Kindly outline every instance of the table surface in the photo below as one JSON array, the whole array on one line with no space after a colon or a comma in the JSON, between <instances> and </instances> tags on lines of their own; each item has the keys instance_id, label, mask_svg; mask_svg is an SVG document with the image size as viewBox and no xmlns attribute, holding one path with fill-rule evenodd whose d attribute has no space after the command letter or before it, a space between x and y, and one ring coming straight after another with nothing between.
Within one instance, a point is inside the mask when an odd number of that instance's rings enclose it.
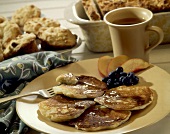
<instances>
[{"instance_id":1,"label":"table surface","mask_svg":"<svg viewBox=\"0 0 170 134\"><path fill-rule=\"evenodd\" d=\"M108 55L113 56L113 52L105 53L98 53L90 52L87 48L84 41L84 38L80 29L79 26L70 23L65 20L64 15L64 11L67 6L74 2L76 2L76 0L0 0L0 14L1 16L10 17L13 13L16 10L21 7L26 5L33 4L40 8L43 15L49 18L58 19L62 26L63 26L69 29L73 32L77 34L82 40L82 45L76 49L72 51L72 57L74 57L80 60L95 58L96 58L100 57L104 55ZM165 45L160 45L155 48L155 49L151 51L150 56L150 62L155 65L156 65L170 73L170 44L163 44ZM142 129L132 132L130 133L137 134L144 134L142 133L149 134L153 133L156 134L169 134L170 130L170 114L165 117L165 118L158 122L152 125ZM33 130L29 133L36 133L38 134L39 132Z\"/></svg>"}]
</instances>

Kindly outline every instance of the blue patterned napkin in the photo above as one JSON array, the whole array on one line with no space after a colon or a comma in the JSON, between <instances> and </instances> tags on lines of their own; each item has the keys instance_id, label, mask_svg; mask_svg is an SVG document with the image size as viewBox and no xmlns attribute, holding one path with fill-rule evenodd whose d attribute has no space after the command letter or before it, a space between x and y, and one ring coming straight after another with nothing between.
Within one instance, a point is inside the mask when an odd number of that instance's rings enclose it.
<instances>
[{"instance_id":1,"label":"blue patterned napkin","mask_svg":"<svg viewBox=\"0 0 170 134\"><path fill-rule=\"evenodd\" d=\"M63 54L59 54L55 52L49 51L44 51L42 52L34 53L16 57L0 62L0 98L1 98L14 95L19 94L22 89L31 81L35 78L49 71L54 68L63 66L73 62L76 62L77 60L71 57L69 57ZM11 101L5 102L4 103L0 103L0 133L3 134L23 134L27 132L29 128L20 120L16 112L15 106L15 100Z\"/></svg>"}]
</instances>

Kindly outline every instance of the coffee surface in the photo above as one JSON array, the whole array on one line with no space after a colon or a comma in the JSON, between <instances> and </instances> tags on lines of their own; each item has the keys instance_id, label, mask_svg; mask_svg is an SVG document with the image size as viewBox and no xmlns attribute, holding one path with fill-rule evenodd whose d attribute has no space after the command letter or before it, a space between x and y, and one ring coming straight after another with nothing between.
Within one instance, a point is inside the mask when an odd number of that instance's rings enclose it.
<instances>
[{"instance_id":1,"label":"coffee surface","mask_svg":"<svg viewBox=\"0 0 170 134\"><path fill-rule=\"evenodd\" d=\"M143 22L144 21L146 20L139 18L124 18L122 19L115 20L111 23L121 25L131 25Z\"/></svg>"}]
</instances>

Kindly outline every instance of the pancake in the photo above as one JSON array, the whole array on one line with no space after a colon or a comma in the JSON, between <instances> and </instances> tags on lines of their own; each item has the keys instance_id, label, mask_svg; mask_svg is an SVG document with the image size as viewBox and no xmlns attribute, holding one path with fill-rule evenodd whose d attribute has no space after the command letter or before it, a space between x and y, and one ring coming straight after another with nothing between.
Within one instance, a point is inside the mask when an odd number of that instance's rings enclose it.
<instances>
[{"instance_id":1,"label":"pancake","mask_svg":"<svg viewBox=\"0 0 170 134\"><path fill-rule=\"evenodd\" d=\"M111 90L107 90L103 96L95 98L94 101L98 102L100 104L112 109L117 110L138 110L146 108L148 105L152 103L153 99L153 93L151 89L149 87L145 86L118 86L120 87L109 89Z\"/></svg>"},{"instance_id":2,"label":"pancake","mask_svg":"<svg viewBox=\"0 0 170 134\"><path fill-rule=\"evenodd\" d=\"M105 82L103 82L95 77L93 76L89 76L83 75L75 76L74 74L70 73L67 73L59 75L56 79L57 85L64 84L71 85L80 84L84 84L93 86L98 88L105 89L107 88L107 86Z\"/></svg>"},{"instance_id":3,"label":"pancake","mask_svg":"<svg viewBox=\"0 0 170 134\"><path fill-rule=\"evenodd\" d=\"M62 122L79 117L86 109L95 104L95 102L91 100L79 100L68 98L64 96L60 95L57 95L53 97L43 101L39 103L39 110L42 115L48 119L55 122Z\"/></svg>"},{"instance_id":4,"label":"pancake","mask_svg":"<svg viewBox=\"0 0 170 134\"><path fill-rule=\"evenodd\" d=\"M76 76L71 73L67 73L59 75L56 79L57 85L63 84L72 85L77 83L78 81L76 77Z\"/></svg>"},{"instance_id":5,"label":"pancake","mask_svg":"<svg viewBox=\"0 0 170 134\"><path fill-rule=\"evenodd\" d=\"M68 97L73 98L81 99L90 98L95 98L103 95L104 94L104 90L100 88L95 87L90 85L83 84L69 85L63 84L59 86L54 86L53 89L56 94L62 94Z\"/></svg>"},{"instance_id":6,"label":"pancake","mask_svg":"<svg viewBox=\"0 0 170 134\"><path fill-rule=\"evenodd\" d=\"M95 105L87 109L82 115L75 119L70 121L69 124L75 126L75 128L80 129L86 131L95 131L107 129L111 129L115 128L119 126L125 122L130 118L131 114L131 112L129 111L116 111L112 109L99 105Z\"/></svg>"},{"instance_id":7,"label":"pancake","mask_svg":"<svg viewBox=\"0 0 170 134\"><path fill-rule=\"evenodd\" d=\"M84 84L93 86L104 90L108 87L107 86L105 82L103 82L95 77L91 76L81 75L80 76L76 76L77 80L78 78L78 83L82 84L83 83Z\"/></svg>"},{"instance_id":8,"label":"pancake","mask_svg":"<svg viewBox=\"0 0 170 134\"><path fill-rule=\"evenodd\" d=\"M71 73L66 73L68 74L62 74L60 75L56 78L57 86L54 86L53 89L56 94L62 94L69 97L73 98L82 99L89 98L93 98L98 97L103 95L105 90L107 90L107 84L94 77L90 76L81 75L79 76L75 76Z\"/></svg>"}]
</instances>

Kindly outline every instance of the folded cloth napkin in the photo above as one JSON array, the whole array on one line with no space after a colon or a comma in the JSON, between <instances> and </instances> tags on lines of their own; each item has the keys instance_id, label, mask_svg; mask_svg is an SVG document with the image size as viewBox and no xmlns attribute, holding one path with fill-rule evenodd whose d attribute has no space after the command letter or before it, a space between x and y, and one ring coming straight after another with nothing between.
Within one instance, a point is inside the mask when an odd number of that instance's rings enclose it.
<instances>
[{"instance_id":1,"label":"folded cloth napkin","mask_svg":"<svg viewBox=\"0 0 170 134\"><path fill-rule=\"evenodd\" d=\"M59 54L55 52L49 51L42 51L44 52L39 52L31 54L27 54L22 56L19 56L0 62L0 98L1 98L14 95L19 94L26 85L35 78L57 67L60 67L77 61L75 58L69 57L63 54ZM20 120L16 112L15 105L15 100L11 101L5 102L4 103L0 103L0 133L3 134L23 134L27 132L29 128Z\"/></svg>"}]
</instances>

